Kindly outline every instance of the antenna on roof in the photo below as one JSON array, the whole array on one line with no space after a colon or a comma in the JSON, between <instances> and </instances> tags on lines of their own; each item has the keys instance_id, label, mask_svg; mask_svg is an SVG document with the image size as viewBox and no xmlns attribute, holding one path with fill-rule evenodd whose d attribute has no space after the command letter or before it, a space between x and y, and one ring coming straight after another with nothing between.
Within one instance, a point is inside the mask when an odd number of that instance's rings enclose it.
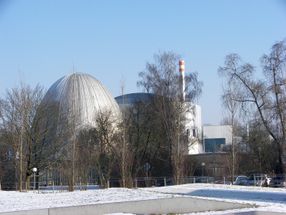
<instances>
[{"instance_id":1,"label":"antenna on roof","mask_svg":"<svg viewBox=\"0 0 286 215\"><path fill-rule=\"evenodd\" d=\"M123 106L125 103L124 93L125 87L125 80L123 76L120 82L121 94L123 101Z\"/></svg>"},{"instance_id":2,"label":"antenna on roof","mask_svg":"<svg viewBox=\"0 0 286 215\"><path fill-rule=\"evenodd\" d=\"M75 74L75 66L73 62L72 74Z\"/></svg>"}]
</instances>

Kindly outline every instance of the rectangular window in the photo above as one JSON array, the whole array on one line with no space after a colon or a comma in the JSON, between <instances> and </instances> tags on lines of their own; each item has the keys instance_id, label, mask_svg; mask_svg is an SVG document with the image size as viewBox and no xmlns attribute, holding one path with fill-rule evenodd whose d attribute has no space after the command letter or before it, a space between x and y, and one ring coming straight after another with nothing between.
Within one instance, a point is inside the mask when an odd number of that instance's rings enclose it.
<instances>
[{"instance_id":1,"label":"rectangular window","mask_svg":"<svg viewBox=\"0 0 286 215\"><path fill-rule=\"evenodd\" d=\"M207 138L204 140L205 144L205 152L217 152L221 151L223 145L225 145L225 138Z\"/></svg>"},{"instance_id":2,"label":"rectangular window","mask_svg":"<svg viewBox=\"0 0 286 215\"><path fill-rule=\"evenodd\" d=\"M196 137L196 129L193 129L193 137Z\"/></svg>"}]
</instances>

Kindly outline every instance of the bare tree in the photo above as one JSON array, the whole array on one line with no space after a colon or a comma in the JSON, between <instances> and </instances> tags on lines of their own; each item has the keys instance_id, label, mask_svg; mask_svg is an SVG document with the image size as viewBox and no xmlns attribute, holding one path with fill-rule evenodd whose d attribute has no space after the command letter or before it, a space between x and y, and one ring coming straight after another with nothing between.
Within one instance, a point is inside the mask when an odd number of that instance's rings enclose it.
<instances>
[{"instance_id":1,"label":"bare tree","mask_svg":"<svg viewBox=\"0 0 286 215\"><path fill-rule=\"evenodd\" d=\"M234 99L238 96L237 94L237 90L239 86L237 86L237 84L234 80L230 79L231 80L227 80L227 84L223 88L222 102L228 113L229 124L231 125L231 174L232 182L234 182L234 178L237 173L236 172L237 165L236 164L236 159L237 161L236 154L236 147L235 138L236 134L237 124L238 109L240 104ZM223 74L223 70L222 70L218 72Z\"/></svg>"},{"instance_id":2,"label":"bare tree","mask_svg":"<svg viewBox=\"0 0 286 215\"><path fill-rule=\"evenodd\" d=\"M128 119L128 115L126 115L126 110L123 110L123 115L121 120L119 121L117 129L118 129L117 136L117 141L116 148L114 151L115 154L118 162L117 163L118 166L120 171L119 171L121 178L122 184L120 184L124 187L132 187L133 185L132 172L132 168L134 160L134 155L132 147L128 139L128 129L130 121L130 119Z\"/></svg>"},{"instance_id":3,"label":"bare tree","mask_svg":"<svg viewBox=\"0 0 286 215\"><path fill-rule=\"evenodd\" d=\"M133 186L132 173L132 166L134 159L133 161L134 158L131 145L127 138L127 133L128 127L130 124L130 118L128 114L128 108L126 108L122 110L122 115L120 118L118 125L118 135L117 146L115 151L118 161L120 172L123 187L131 187ZM125 84L123 80L121 82L121 94L123 98L123 106L125 102L124 100L124 96Z\"/></svg>"},{"instance_id":4,"label":"bare tree","mask_svg":"<svg viewBox=\"0 0 286 215\"><path fill-rule=\"evenodd\" d=\"M228 79L235 82L239 86L236 90L237 94L233 100L240 102L241 106L244 111L248 106L248 111L256 110L252 115L258 115L262 124L265 128L266 132L270 135L277 147L277 151L278 152L276 173L284 173L283 160L283 147L285 147L286 136L285 135L285 118L286 102L285 104L286 82L285 78L286 72L286 48L285 41L274 44L269 55L264 55L262 58L262 64L265 78L261 80L256 79L254 76L254 67L247 63L243 63L238 55L234 54L228 55L226 58L225 65L219 69Z\"/></svg>"},{"instance_id":5,"label":"bare tree","mask_svg":"<svg viewBox=\"0 0 286 215\"><path fill-rule=\"evenodd\" d=\"M99 112L95 117L95 127L88 128L81 130L77 136L76 157L75 161L77 166L79 170L78 173L85 173L82 169L84 165L87 170L92 170L93 166L96 172L99 179L99 184L104 187L108 187L109 180L116 161L119 161L118 157L121 151L118 147L119 146L118 141L119 132L116 118L111 111L105 110L107 111ZM81 177L85 176L82 174L77 175Z\"/></svg>"},{"instance_id":6,"label":"bare tree","mask_svg":"<svg viewBox=\"0 0 286 215\"><path fill-rule=\"evenodd\" d=\"M93 127L88 129L84 129L80 131L77 137L78 141L77 147L76 152L77 150L77 163L78 175L82 180L83 183L87 184L89 181L89 174L96 171L96 169L94 166L94 161L96 152L95 151L95 142L96 138L95 135L96 133Z\"/></svg>"},{"instance_id":7,"label":"bare tree","mask_svg":"<svg viewBox=\"0 0 286 215\"><path fill-rule=\"evenodd\" d=\"M53 169L64 169L64 172L68 172L67 170L73 170L73 165L69 162L72 162L71 155L73 151L71 146L73 146L72 138L75 133L74 120L73 116L70 115L68 110L64 113L59 113L59 106L57 103L44 100L42 100L38 108L35 116L33 120L32 131L32 139L33 143L32 154L32 159L31 161L32 165L38 169L37 173L38 177L40 174L44 173ZM38 184L39 176L37 179L37 186ZM72 172L70 171L70 175Z\"/></svg>"},{"instance_id":8,"label":"bare tree","mask_svg":"<svg viewBox=\"0 0 286 215\"><path fill-rule=\"evenodd\" d=\"M163 134L162 131L161 123L159 123L158 118L154 112L153 97L149 97L150 100L145 102L139 101L134 104L125 110L126 137L128 144L128 148L132 155L133 156L131 170L133 178L138 177L149 177L153 174L159 174L159 172L166 172L164 166L168 165L167 153L169 149L166 144L166 139Z\"/></svg>"},{"instance_id":9,"label":"bare tree","mask_svg":"<svg viewBox=\"0 0 286 215\"><path fill-rule=\"evenodd\" d=\"M183 170L185 154L187 153L187 144L184 137L185 127L184 119L185 121L186 106L181 100L180 80L180 77L178 73L178 68L179 56L172 52L164 52L153 56L155 63L147 63L145 71L140 73L139 76L141 79L138 83L138 85L144 88L148 92L154 93L156 97L155 100L155 112L152 114L158 114L158 118L161 123L161 125L165 132L169 146L169 158L172 165L173 174L175 182L179 184L179 178L183 176L184 170ZM186 77L186 87L184 90L188 101L193 101L201 92L201 82L198 81L196 72L191 75Z\"/></svg>"},{"instance_id":10,"label":"bare tree","mask_svg":"<svg viewBox=\"0 0 286 215\"><path fill-rule=\"evenodd\" d=\"M250 123L249 140L249 146L248 144L250 156L252 159L253 157L251 167L253 168L249 170L251 170L255 169L262 173L262 172L266 173L271 174L273 173L276 167L276 162L278 154L277 151L277 144L273 143L267 132L266 132L264 127L259 120L253 120L251 124Z\"/></svg>"},{"instance_id":11,"label":"bare tree","mask_svg":"<svg viewBox=\"0 0 286 215\"><path fill-rule=\"evenodd\" d=\"M15 165L17 166L18 178L18 187L21 192L23 188L23 182L29 183L29 179L32 173L31 169L32 169L31 163L33 143L32 134L32 127L34 116L43 96L43 88L38 85L34 88L24 84L20 84L22 85L18 88L14 88L7 91L6 98L1 100L2 107L1 120L1 124L5 140L8 144L12 146L15 158Z\"/></svg>"}]
</instances>

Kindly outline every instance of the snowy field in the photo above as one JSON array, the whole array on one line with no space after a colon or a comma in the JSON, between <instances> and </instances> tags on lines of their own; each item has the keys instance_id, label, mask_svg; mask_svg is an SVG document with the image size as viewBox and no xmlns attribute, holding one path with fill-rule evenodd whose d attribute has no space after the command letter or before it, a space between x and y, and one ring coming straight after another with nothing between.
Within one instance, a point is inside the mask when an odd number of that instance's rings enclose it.
<instances>
[{"instance_id":1,"label":"snowy field","mask_svg":"<svg viewBox=\"0 0 286 215\"><path fill-rule=\"evenodd\" d=\"M187 184L185 185L171 186L165 187L143 188L136 189L114 188L83 191L67 192L40 192L40 193L31 191L29 192L0 191L0 212L4 212L22 210L38 209L55 207L59 207L83 205L105 203L126 201L141 200L176 197L177 196L189 196L206 199L213 199L221 201L255 204L258 208L242 209L223 212L222 211L216 212L196 213L196 215L203 214L222 214L231 212L246 211L260 211L283 212L286 214L286 189L274 188L249 187L226 185L204 184Z\"/></svg>"}]
</instances>

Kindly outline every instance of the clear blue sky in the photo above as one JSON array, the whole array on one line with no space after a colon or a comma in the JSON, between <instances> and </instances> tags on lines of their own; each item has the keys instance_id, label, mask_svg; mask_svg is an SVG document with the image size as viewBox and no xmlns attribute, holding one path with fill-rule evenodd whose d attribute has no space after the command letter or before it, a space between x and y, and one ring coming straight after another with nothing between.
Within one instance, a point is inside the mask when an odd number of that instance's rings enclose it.
<instances>
[{"instance_id":1,"label":"clear blue sky","mask_svg":"<svg viewBox=\"0 0 286 215\"><path fill-rule=\"evenodd\" d=\"M61 77L72 72L74 67L76 72L88 73L94 76L104 84L114 96L120 95L120 81L125 80L126 93L139 91L136 85L139 71L144 70L146 62L152 60L154 52L171 50L179 54L185 59L187 72L198 71L200 79L204 82L203 94L199 102L202 107L204 123L220 123L223 112L221 106L220 96L221 92L221 81L217 74L217 67L223 64L225 55L235 52L254 65L259 66L259 59L263 53L269 52L271 45L275 42L286 38L286 2L282 0L172 0L144 0L140 1L132 0L97 0L80 0L76 1L68 0L0 0L0 96L4 95L6 89L17 86L21 81L34 86L38 83L47 88L54 82Z\"/></svg>"}]
</instances>

